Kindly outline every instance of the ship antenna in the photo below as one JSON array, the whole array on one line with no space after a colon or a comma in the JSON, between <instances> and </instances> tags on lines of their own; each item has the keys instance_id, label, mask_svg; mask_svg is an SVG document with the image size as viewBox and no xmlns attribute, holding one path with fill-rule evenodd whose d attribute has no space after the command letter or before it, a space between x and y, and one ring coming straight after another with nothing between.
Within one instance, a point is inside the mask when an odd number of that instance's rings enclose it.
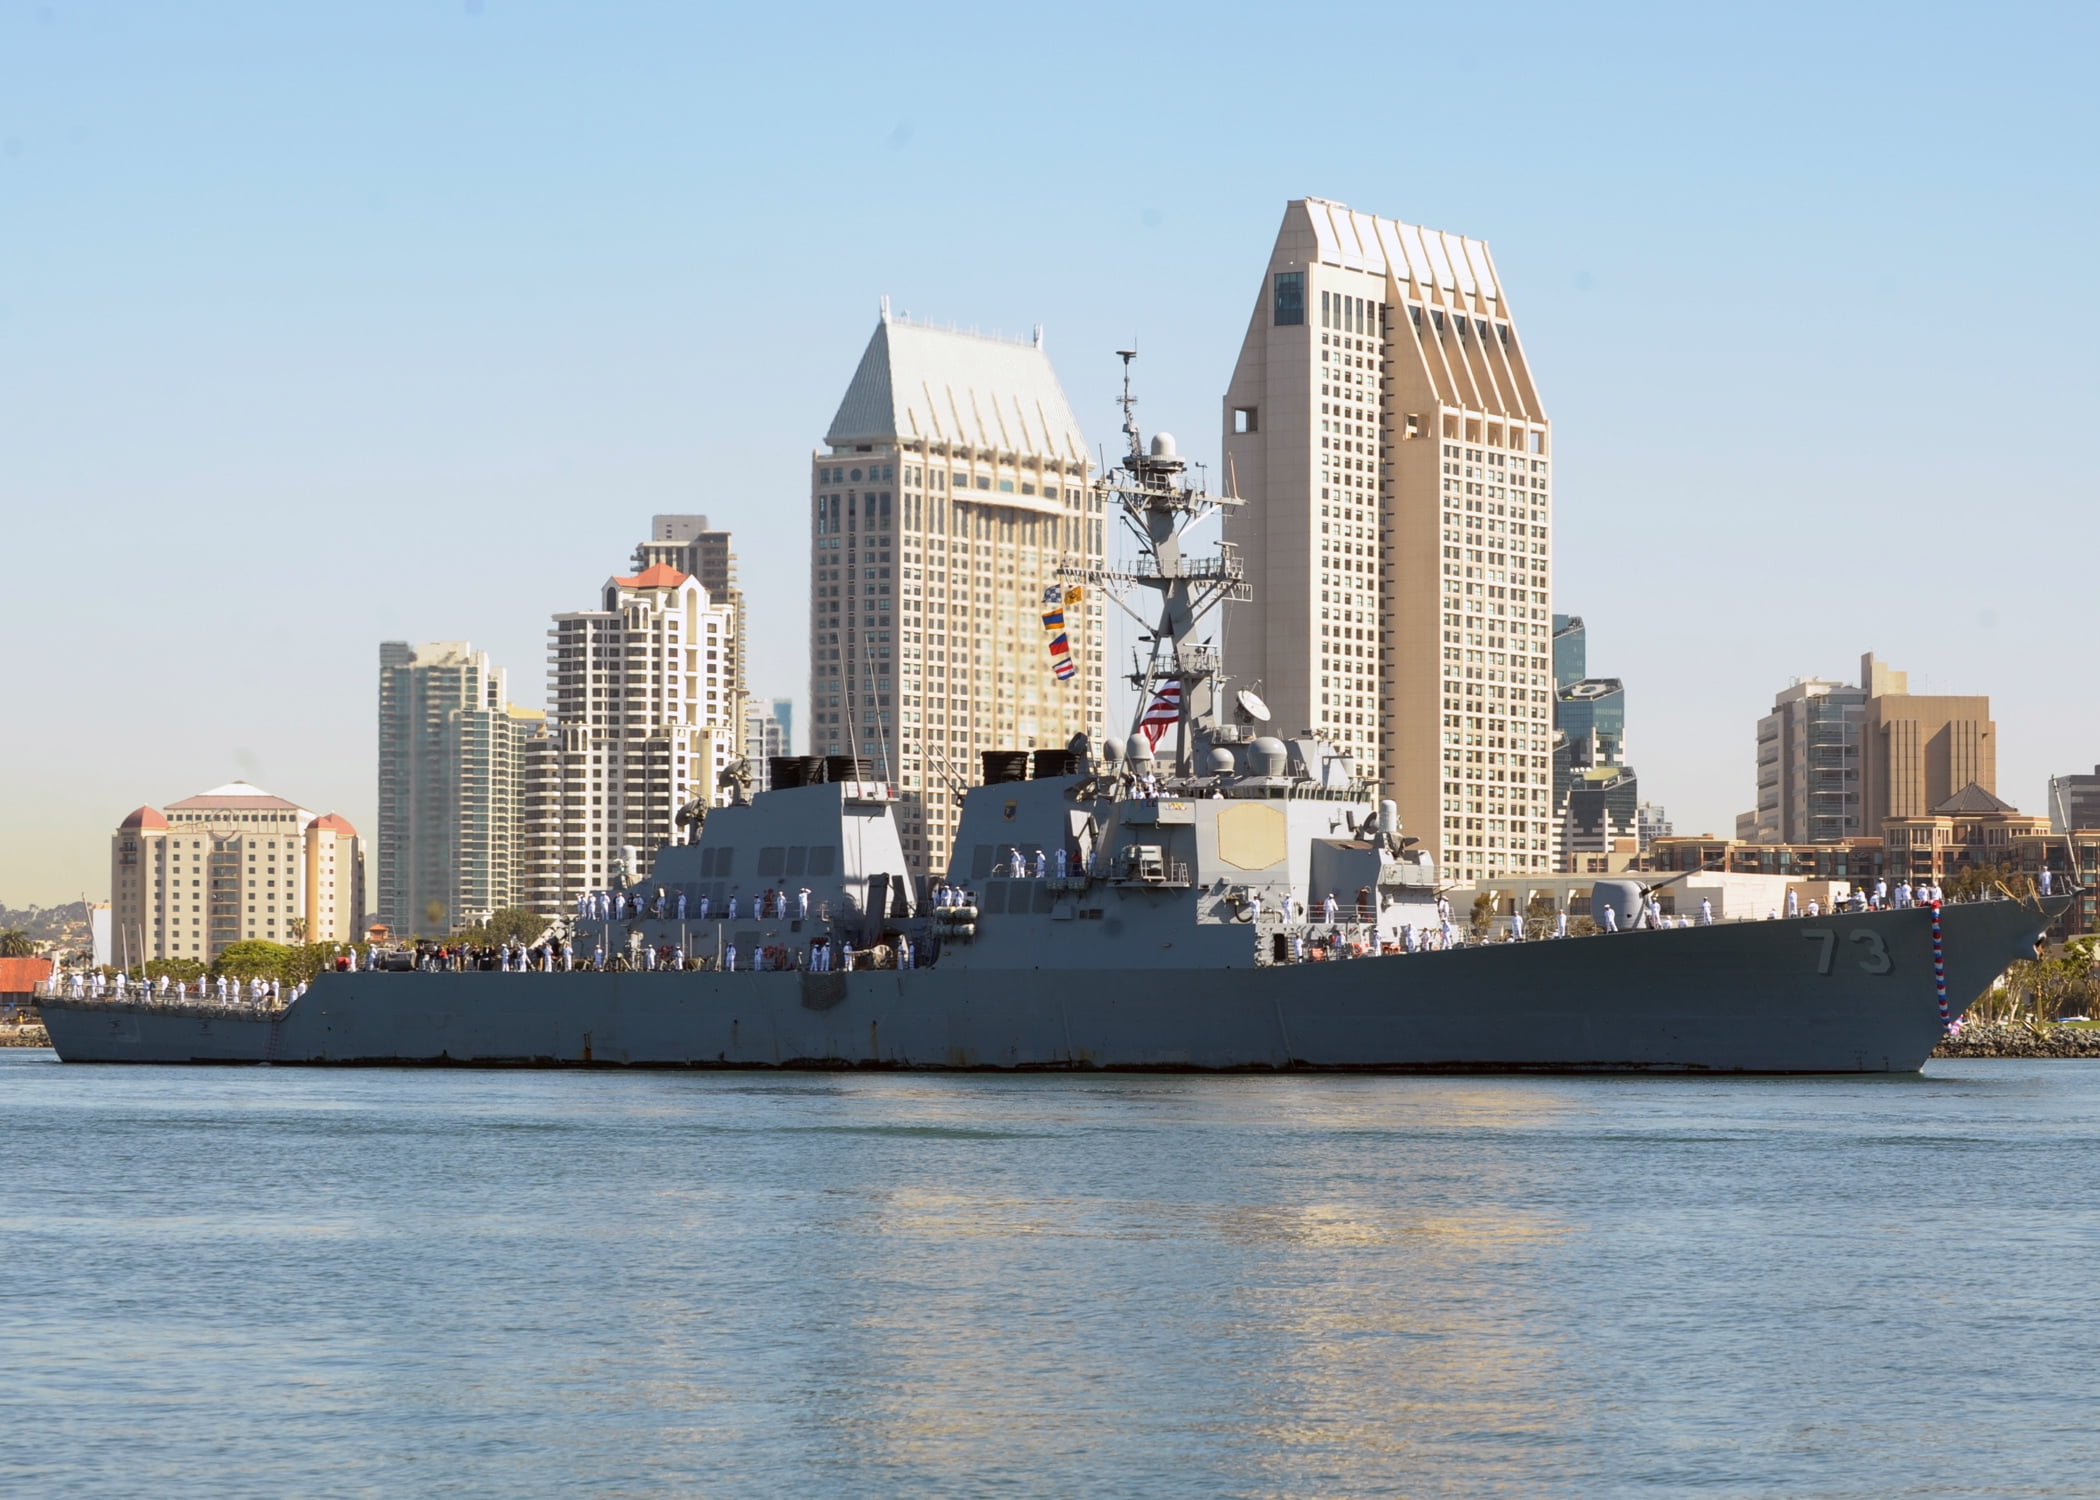
<instances>
[{"instance_id":1,"label":"ship antenna","mask_svg":"<svg viewBox=\"0 0 2100 1500\"><path fill-rule=\"evenodd\" d=\"M1134 415L1134 409L1138 399L1131 392L1131 366L1138 353L1134 348L1115 351L1123 365L1123 393L1119 401L1124 413L1123 431L1129 440L1129 452L1134 458L1141 455L1140 436Z\"/></svg>"}]
</instances>

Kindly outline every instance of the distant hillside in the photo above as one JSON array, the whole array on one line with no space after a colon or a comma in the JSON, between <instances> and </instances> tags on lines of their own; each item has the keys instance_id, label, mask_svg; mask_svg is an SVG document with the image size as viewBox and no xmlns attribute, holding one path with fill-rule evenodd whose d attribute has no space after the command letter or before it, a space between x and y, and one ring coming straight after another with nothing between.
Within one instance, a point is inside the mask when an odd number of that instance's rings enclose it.
<instances>
[{"instance_id":1,"label":"distant hillside","mask_svg":"<svg viewBox=\"0 0 2100 1500\"><path fill-rule=\"evenodd\" d=\"M30 907L18 909L0 905L0 930L22 928L33 940L83 948L90 943L86 901L76 901L64 905L49 907Z\"/></svg>"}]
</instances>

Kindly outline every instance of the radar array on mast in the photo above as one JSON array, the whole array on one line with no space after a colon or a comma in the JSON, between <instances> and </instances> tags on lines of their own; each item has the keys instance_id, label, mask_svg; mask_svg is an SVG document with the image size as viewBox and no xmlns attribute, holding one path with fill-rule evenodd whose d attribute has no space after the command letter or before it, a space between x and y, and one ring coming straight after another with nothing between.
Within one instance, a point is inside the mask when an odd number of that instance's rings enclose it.
<instances>
[{"instance_id":1,"label":"radar array on mast","mask_svg":"<svg viewBox=\"0 0 2100 1500\"><path fill-rule=\"evenodd\" d=\"M1169 433L1156 433L1147 446L1136 421L1130 369L1136 350L1118 350L1124 366L1122 405L1128 448L1122 462L1104 475L1099 488L1121 508L1123 523L1139 544L1140 558L1135 569L1065 569L1061 575L1101 585L1144 631L1141 640L1151 649L1128 678L1140 690L1133 732L1153 721L1147 737L1157 739L1157 710L1178 695L1178 759L1185 760L1194 749L1194 728L1214 725L1217 686L1221 680L1221 655L1210 639L1199 639L1198 628L1219 605L1253 598L1236 547L1220 542L1215 556L1195 559L1184 555L1183 542L1188 529L1242 500L1236 495L1213 495L1185 478L1188 468ZM1139 587L1158 594L1157 614L1148 618L1124 596ZM1176 685L1179 694L1163 693L1166 684Z\"/></svg>"}]
</instances>

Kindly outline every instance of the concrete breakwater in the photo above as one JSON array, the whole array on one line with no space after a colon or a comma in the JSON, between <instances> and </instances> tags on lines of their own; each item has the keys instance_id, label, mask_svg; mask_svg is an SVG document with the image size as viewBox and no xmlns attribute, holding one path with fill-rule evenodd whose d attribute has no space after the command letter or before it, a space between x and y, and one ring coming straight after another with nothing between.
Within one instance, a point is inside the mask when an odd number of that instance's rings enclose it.
<instances>
[{"instance_id":1,"label":"concrete breakwater","mask_svg":"<svg viewBox=\"0 0 2100 1500\"><path fill-rule=\"evenodd\" d=\"M2100 1058L2100 1029L2054 1025L2037 1026L2021 1023L1966 1022L1955 1035L1942 1041L1932 1055L1937 1058L2018 1058L2051 1059Z\"/></svg>"}]
</instances>

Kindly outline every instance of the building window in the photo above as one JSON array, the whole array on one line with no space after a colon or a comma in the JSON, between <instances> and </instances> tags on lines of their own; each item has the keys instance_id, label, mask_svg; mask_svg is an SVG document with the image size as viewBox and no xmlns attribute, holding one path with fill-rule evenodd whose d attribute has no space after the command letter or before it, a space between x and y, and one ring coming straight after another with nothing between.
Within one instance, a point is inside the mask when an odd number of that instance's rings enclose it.
<instances>
[{"instance_id":1,"label":"building window","mask_svg":"<svg viewBox=\"0 0 2100 1500\"><path fill-rule=\"evenodd\" d=\"M1305 321L1305 275L1302 271L1276 272L1274 294L1274 321L1276 326L1302 326Z\"/></svg>"},{"instance_id":2,"label":"building window","mask_svg":"<svg viewBox=\"0 0 2100 1500\"><path fill-rule=\"evenodd\" d=\"M1258 409L1254 406L1235 408L1233 412L1233 433L1238 434L1246 434L1258 432Z\"/></svg>"}]
</instances>

